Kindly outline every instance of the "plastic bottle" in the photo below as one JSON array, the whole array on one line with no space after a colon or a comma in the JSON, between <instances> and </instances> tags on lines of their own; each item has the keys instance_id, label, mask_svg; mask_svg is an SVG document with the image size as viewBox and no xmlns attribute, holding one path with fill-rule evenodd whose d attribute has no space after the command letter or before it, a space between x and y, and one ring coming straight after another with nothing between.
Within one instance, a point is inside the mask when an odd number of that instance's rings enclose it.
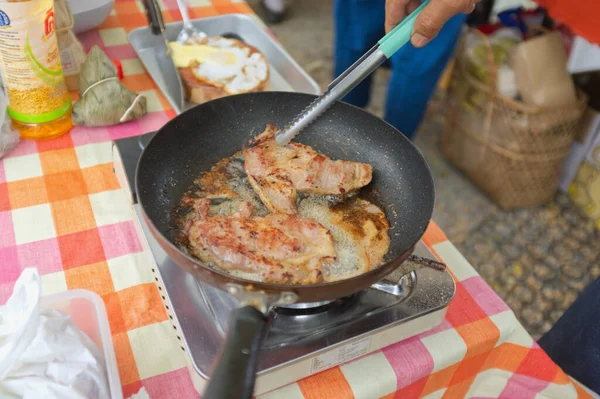
<instances>
[{"instance_id":1,"label":"plastic bottle","mask_svg":"<svg viewBox=\"0 0 600 399\"><path fill-rule=\"evenodd\" d=\"M0 63L3 73L4 83L9 99L8 112L23 138L34 139L47 139L57 137L68 132L72 128L70 96L65 84L54 25L54 7L53 0L0 0Z\"/></svg>"}]
</instances>

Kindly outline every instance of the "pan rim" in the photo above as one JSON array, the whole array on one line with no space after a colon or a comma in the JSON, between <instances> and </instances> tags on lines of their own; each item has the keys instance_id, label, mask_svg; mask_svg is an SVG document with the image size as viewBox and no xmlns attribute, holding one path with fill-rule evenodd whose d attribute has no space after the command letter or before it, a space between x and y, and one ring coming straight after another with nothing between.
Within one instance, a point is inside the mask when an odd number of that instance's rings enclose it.
<instances>
[{"instance_id":1,"label":"pan rim","mask_svg":"<svg viewBox=\"0 0 600 399\"><path fill-rule=\"evenodd\" d=\"M414 142L410 140L396 128L381 118L367 110L342 101L336 101L332 107L339 103L346 107L354 108L355 112L365 113L378 120L397 132L419 155L425 166L431 189L431 203L428 207L428 221L418 233L419 237L405 252L391 260L380 265L364 273L345 279L314 284L283 284L252 280L236 277L227 272L210 266L184 252L160 231L146 211L139 188L140 165L147 150L158 135L166 128L177 120L182 115L198 111L198 109L208 104L212 104L231 97L260 97L274 94L295 95L315 99L317 95L306 93L277 91L242 93L215 99L195 106L174 117L157 130L144 147L137 162L135 174L135 186L137 201L141 208L145 221L149 226L152 233L160 236L159 245L167 245L189 261L222 277L243 286L267 286L270 291L294 291L298 289L306 290L330 287L347 284L360 280L369 275L374 274L380 269L388 265L394 264L395 268L390 270L389 274L404 262L397 262L410 253L423 237L432 220L436 196L435 186L430 167L421 151L416 146ZM203 281L205 280L194 274L194 277Z\"/></svg>"}]
</instances>

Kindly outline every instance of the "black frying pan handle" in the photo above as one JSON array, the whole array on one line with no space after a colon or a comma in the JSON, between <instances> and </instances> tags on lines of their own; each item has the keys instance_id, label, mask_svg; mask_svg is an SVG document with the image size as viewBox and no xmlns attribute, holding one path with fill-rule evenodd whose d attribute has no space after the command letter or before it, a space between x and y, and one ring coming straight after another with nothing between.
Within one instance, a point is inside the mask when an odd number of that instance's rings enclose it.
<instances>
[{"instance_id":1,"label":"black frying pan handle","mask_svg":"<svg viewBox=\"0 0 600 399\"><path fill-rule=\"evenodd\" d=\"M211 377L207 388L202 399L252 399L257 369L260 347L266 331L267 323L267 317L261 312L250 305L233 310L230 316L229 329L221 355L217 360L217 365Z\"/></svg>"},{"instance_id":2,"label":"black frying pan handle","mask_svg":"<svg viewBox=\"0 0 600 399\"><path fill-rule=\"evenodd\" d=\"M143 0L143 2L146 12L147 19L150 25L151 30L154 35L160 35L165 29L165 27L160 7L157 0Z\"/></svg>"}]
</instances>

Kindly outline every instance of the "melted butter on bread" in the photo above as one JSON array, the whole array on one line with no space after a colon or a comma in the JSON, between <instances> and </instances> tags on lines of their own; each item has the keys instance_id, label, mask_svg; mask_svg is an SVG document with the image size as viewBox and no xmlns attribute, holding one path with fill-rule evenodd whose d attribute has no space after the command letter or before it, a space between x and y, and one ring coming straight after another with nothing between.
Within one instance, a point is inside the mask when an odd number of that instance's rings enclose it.
<instances>
[{"instance_id":1,"label":"melted butter on bread","mask_svg":"<svg viewBox=\"0 0 600 399\"><path fill-rule=\"evenodd\" d=\"M228 50L207 45L195 44L187 44L183 45L177 42L170 42L169 45L171 52L171 56L176 67L179 68L185 68L190 66L193 62L198 63L203 63L208 61L223 65L232 65L238 62L237 55L233 52Z\"/></svg>"}]
</instances>

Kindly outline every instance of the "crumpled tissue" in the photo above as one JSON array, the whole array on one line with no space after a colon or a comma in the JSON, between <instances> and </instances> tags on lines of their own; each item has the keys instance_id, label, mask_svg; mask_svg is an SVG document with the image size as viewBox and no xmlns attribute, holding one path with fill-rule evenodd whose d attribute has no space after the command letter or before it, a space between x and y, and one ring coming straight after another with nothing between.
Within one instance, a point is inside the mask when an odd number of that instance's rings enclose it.
<instances>
[{"instance_id":1,"label":"crumpled tissue","mask_svg":"<svg viewBox=\"0 0 600 399\"><path fill-rule=\"evenodd\" d=\"M131 395L128 399L151 399L146 390L143 386L138 392Z\"/></svg>"},{"instance_id":2,"label":"crumpled tissue","mask_svg":"<svg viewBox=\"0 0 600 399\"><path fill-rule=\"evenodd\" d=\"M110 395L102 353L89 337L79 330L69 315L54 309L43 309L40 305L41 283L38 271L33 268L27 268L22 273L16 283L12 295L4 305L0 307L0 398L47 399L110 399Z\"/></svg>"}]
</instances>

